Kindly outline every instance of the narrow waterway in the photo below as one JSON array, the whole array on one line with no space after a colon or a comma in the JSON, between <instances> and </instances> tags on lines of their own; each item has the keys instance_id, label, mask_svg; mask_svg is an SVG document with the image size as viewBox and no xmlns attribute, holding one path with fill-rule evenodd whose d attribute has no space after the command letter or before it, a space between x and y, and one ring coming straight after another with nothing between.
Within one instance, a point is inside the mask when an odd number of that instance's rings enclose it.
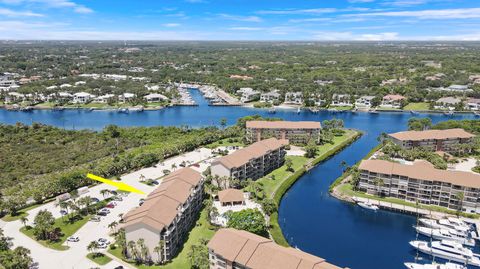
<instances>
[{"instance_id":1,"label":"narrow waterway","mask_svg":"<svg viewBox=\"0 0 480 269\"><path fill-rule=\"evenodd\" d=\"M38 110L30 112L19 112L0 110L0 123L13 124L20 122L28 124L36 122L72 129L86 129L99 130L109 124L124 126L187 125L194 127L213 125L219 125L220 119L226 118L229 124L234 124L238 118L248 115L259 114L267 117L272 116L295 121L306 120L321 121L335 117L343 120L346 127L362 130L364 134L360 139L335 156L319 165L306 174L286 193L279 210L280 224L290 244L300 249L322 257L335 264L356 269L402 269L404 262L414 260L415 253L407 243L415 238L414 228L415 218L411 216L384 211L374 212L364 210L356 206L336 200L328 194L328 187L341 173L341 162L346 161L350 166L364 157L377 143L377 137L383 132L394 132L407 129L407 120L413 115L406 113L381 113L377 114L361 113L338 113L322 112L315 114L305 111L297 114L295 110L279 110L273 115L264 110L236 107L209 107L198 91L192 90L192 95L199 105L194 107L174 107L157 111L147 111L139 113L122 114L115 111L66 110L62 111ZM442 114L421 114L416 117L430 117L434 123L450 119L464 119L473 118L473 115L455 115L450 117Z\"/></svg>"}]
</instances>

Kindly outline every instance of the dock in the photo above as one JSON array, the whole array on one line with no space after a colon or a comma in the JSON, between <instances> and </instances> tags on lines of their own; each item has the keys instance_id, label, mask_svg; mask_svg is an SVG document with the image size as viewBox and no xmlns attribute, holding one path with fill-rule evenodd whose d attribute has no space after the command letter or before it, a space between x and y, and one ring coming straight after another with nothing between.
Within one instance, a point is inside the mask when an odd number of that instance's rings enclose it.
<instances>
[{"instance_id":1,"label":"dock","mask_svg":"<svg viewBox=\"0 0 480 269\"><path fill-rule=\"evenodd\" d=\"M382 209L391 211L404 213L414 215L418 215L431 216L439 218L450 216L452 215L447 214L426 209L425 209L414 207L387 202L379 201L377 200L354 196L352 199L355 202L368 202L372 204L377 206Z\"/></svg>"}]
</instances>

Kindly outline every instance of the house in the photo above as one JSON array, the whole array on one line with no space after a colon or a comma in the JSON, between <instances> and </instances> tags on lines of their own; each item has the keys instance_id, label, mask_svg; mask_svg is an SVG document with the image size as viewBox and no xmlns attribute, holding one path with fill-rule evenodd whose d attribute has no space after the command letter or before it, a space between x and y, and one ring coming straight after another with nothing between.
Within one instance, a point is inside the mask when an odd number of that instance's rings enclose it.
<instances>
[{"instance_id":1,"label":"house","mask_svg":"<svg viewBox=\"0 0 480 269\"><path fill-rule=\"evenodd\" d=\"M139 207L133 209L123 216L126 241L132 241L136 242L140 239L144 240L145 246L148 251L147 261L157 257L155 249L159 244L163 244L161 256L161 260L165 262L171 260L181 250L190 230L194 225L202 206L204 180L201 173L187 167L178 170L163 178L162 183L152 192L146 197L144 203ZM132 252L127 254L132 257Z\"/></svg>"},{"instance_id":2,"label":"house","mask_svg":"<svg viewBox=\"0 0 480 269\"><path fill-rule=\"evenodd\" d=\"M66 103L72 101L74 97L72 94L65 92L56 92L58 93L53 93L48 95L47 97L47 101L49 102L53 102L51 101Z\"/></svg>"},{"instance_id":3,"label":"house","mask_svg":"<svg viewBox=\"0 0 480 269\"><path fill-rule=\"evenodd\" d=\"M60 86L61 89L68 88L74 87L70 84L66 83L61 85Z\"/></svg>"},{"instance_id":4,"label":"house","mask_svg":"<svg viewBox=\"0 0 480 269\"><path fill-rule=\"evenodd\" d=\"M219 226L226 227L228 222L228 212L238 212L247 209L256 209L262 212L262 206L251 199L250 198L250 193L235 189L226 189L219 192L214 198L213 205L217 210L216 216L211 216L211 223Z\"/></svg>"},{"instance_id":5,"label":"house","mask_svg":"<svg viewBox=\"0 0 480 269\"><path fill-rule=\"evenodd\" d=\"M439 99L438 99L435 104L434 107L435 109L439 109L454 110L456 106L462 103L461 99L454 97L443 97Z\"/></svg>"},{"instance_id":6,"label":"house","mask_svg":"<svg viewBox=\"0 0 480 269\"><path fill-rule=\"evenodd\" d=\"M362 96L358 99L357 99L355 103L356 107L359 107L368 108L372 107L372 102L375 97L376 96Z\"/></svg>"},{"instance_id":7,"label":"house","mask_svg":"<svg viewBox=\"0 0 480 269\"><path fill-rule=\"evenodd\" d=\"M272 240L246 231L229 228L222 228L216 232L207 245L208 249L210 265L210 269L242 269L246 268L251 269L340 269L342 268L329 263L324 259L307 253L295 248L279 246Z\"/></svg>"},{"instance_id":8,"label":"house","mask_svg":"<svg viewBox=\"0 0 480 269\"><path fill-rule=\"evenodd\" d=\"M95 95L89 93L83 92L73 93L73 103L77 103L84 104L90 102L94 97L95 99Z\"/></svg>"},{"instance_id":9,"label":"house","mask_svg":"<svg viewBox=\"0 0 480 269\"><path fill-rule=\"evenodd\" d=\"M307 144L310 139L318 140L321 130L321 126L320 122L312 121L246 121L246 140L250 143L257 142L267 138L274 137L278 139L286 139L293 144Z\"/></svg>"},{"instance_id":10,"label":"house","mask_svg":"<svg viewBox=\"0 0 480 269\"><path fill-rule=\"evenodd\" d=\"M288 144L288 140L283 139L279 140L275 138L270 138L252 144L242 149L240 149L228 155L216 159L212 162L211 169L211 174L214 176L234 178L242 180L250 179L255 180L264 176L283 165L286 153L285 148Z\"/></svg>"},{"instance_id":11,"label":"house","mask_svg":"<svg viewBox=\"0 0 480 269\"><path fill-rule=\"evenodd\" d=\"M153 94L149 94L143 97L147 102L147 103L151 103L158 102L167 101L168 99L167 97L161 94L155 93L151 93Z\"/></svg>"},{"instance_id":12,"label":"house","mask_svg":"<svg viewBox=\"0 0 480 269\"><path fill-rule=\"evenodd\" d=\"M468 85L452 85L447 88L449 91L460 92L469 92L473 91L471 88L470 90Z\"/></svg>"},{"instance_id":13,"label":"house","mask_svg":"<svg viewBox=\"0 0 480 269\"><path fill-rule=\"evenodd\" d=\"M470 98L468 99L467 99L465 107L466 109L474 111L479 111L480 109L480 99L474 98Z\"/></svg>"},{"instance_id":14,"label":"house","mask_svg":"<svg viewBox=\"0 0 480 269\"><path fill-rule=\"evenodd\" d=\"M352 106L351 100L351 96L347 94L333 94L332 99L330 106Z\"/></svg>"},{"instance_id":15,"label":"house","mask_svg":"<svg viewBox=\"0 0 480 269\"><path fill-rule=\"evenodd\" d=\"M251 88L241 88L236 92L242 95L240 101L243 103L252 102L250 101L258 100L258 99L260 96L260 92L256 91Z\"/></svg>"},{"instance_id":16,"label":"house","mask_svg":"<svg viewBox=\"0 0 480 269\"><path fill-rule=\"evenodd\" d=\"M459 144L464 144L471 143L475 135L472 134L462 129L458 128L456 129L436 130L414 131L407 131L388 134L388 137L396 144L405 149L411 149L420 147L434 151L442 151L451 153L454 152Z\"/></svg>"},{"instance_id":17,"label":"house","mask_svg":"<svg viewBox=\"0 0 480 269\"><path fill-rule=\"evenodd\" d=\"M115 95L113 94L107 94L105 95L99 96L94 99L93 102L98 103L108 103L109 101L114 99L115 97Z\"/></svg>"},{"instance_id":18,"label":"house","mask_svg":"<svg viewBox=\"0 0 480 269\"><path fill-rule=\"evenodd\" d=\"M287 92L285 95L285 99L284 103L287 104L298 105L302 105L303 103L303 93L301 92Z\"/></svg>"},{"instance_id":19,"label":"house","mask_svg":"<svg viewBox=\"0 0 480 269\"><path fill-rule=\"evenodd\" d=\"M267 93L262 93L260 96L260 102L273 103L278 102L280 98L280 94L278 90L273 90Z\"/></svg>"},{"instance_id":20,"label":"house","mask_svg":"<svg viewBox=\"0 0 480 269\"><path fill-rule=\"evenodd\" d=\"M453 210L480 213L480 206L478 198L480 195L480 175L473 172L455 171L436 169L431 163L422 160L413 162L413 164L403 164L382 160L365 160L360 163L359 168L360 179L358 185L358 189L369 194L378 195L404 200L413 204L418 203L428 205L445 207Z\"/></svg>"},{"instance_id":21,"label":"house","mask_svg":"<svg viewBox=\"0 0 480 269\"><path fill-rule=\"evenodd\" d=\"M120 95L118 95L118 98L119 102L123 103L133 100L136 96L135 94L131 93L124 93Z\"/></svg>"},{"instance_id":22,"label":"house","mask_svg":"<svg viewBox=\"0 0 480 269\"><path fill-rule=\"evenodd\" d=\"M5 98L5 103L22 102L26 100L26 96L23 94L16 92L8 92Z\"/></svg>"},{"instance_id":23,"label":"house","mask_svg":"<svg viewBox=\"0 0 480 269\"><path fill-rule=\"evenodd\" d=\"M381 107L388 108L396 108L398 109L402 107L402 101L403 103L406 99L404 96L396 94L391 94L384 96L382 99Z\"/></svg>"}]
</instances>

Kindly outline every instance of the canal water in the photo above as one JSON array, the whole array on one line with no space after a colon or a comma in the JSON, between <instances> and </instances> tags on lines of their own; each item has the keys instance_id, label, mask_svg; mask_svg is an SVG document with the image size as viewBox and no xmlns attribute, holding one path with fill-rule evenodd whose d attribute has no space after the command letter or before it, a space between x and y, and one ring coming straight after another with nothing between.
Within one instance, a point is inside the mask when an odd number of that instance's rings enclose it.
<instances>
[{"instance_id":1,"label":"canal water","mask_svg":"<svg viewBox=\"0 0 480 269\"><path fill-rule=\"evenodd\" d=\"M272 116L294 121L308 120L313 121L321 121L334 118L342 119L347 127L361 130L365 133L361 138L338 154L317 166L302 177L286 194L281 203L279 211L279 221L286 237L290 244L340 266L356 269L402 269L404 261L414 261L415 253L407 242L416 238L413 226L416 219L412 216L384 211L372 212L338 200L328 195L328 187L341 173L343 160L351 166L361 159L378 143L377 138L382 132L394 132L407 129L407 120L413 115L406 113L382 113L376 114L347 112L343 113L320 112L316 115L306 110L299 113L294 110L279 110ZM226 118L229 124L234 124L239 117L256 114L271 117L266 110L238 107L210 107L197 90L191 90L192 95L199 105L192 107L174 107L157 111L148 111L126 114L110 111L65 110L61 111L37 110L30 112L19 112L0 110L0 123L13 124L20 122L28 124L36 122L72 129L86 129L99 130L109 124L125 126L186 125L194 127L214 125L218 126L222 118ZM442 114L420 114L415 117L430 117L434 123L450 119L471 119L474 115L462 115L446 116Z\"/></svg>"}]
</instances>

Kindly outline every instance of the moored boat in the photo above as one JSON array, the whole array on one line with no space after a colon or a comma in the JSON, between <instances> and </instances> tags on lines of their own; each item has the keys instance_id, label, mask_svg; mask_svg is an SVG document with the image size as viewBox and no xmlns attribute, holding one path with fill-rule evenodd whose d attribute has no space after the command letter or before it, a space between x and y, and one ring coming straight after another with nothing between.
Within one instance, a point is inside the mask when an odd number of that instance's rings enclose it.
<instances>
[{"instance_id":1,"label":"moored boat","mask_svg":"<svg viewBox=\"0 0 480 269\"><path fill-rule=\"evenodd\" d=\"M405 266L410 269L466 269L468 268L462 265L449 262L448 262L444 264L433 263L431 264L405 263L404 264Z\"/></svg>"},{"instance_id":2,"label":"moored boat","mask_svg":"<svg viewBox=\"0 0 480 269\"><path fill-rule=\"evenodd\" d=\"M361 207L367 209L375 211L379 209L379 207L378 206L373 204L369 202L358 202L357 204Z\"/></svg>"},{"instance_id":3,"label":"moored boat","mask_svg":"<svg viewBox=\"0 0 480 269\"><path fill-rule=\"evenodd\" d=\"M473 253L470 249L464 247L460 244L455 242L446 240L438 241L434 241L430 243L423 241L417 241L410 241L409 244L416 249L421 252L428 255L435 257L441 258L449 261L453 261L474 266L480 267L480 259L476 256Z\"/></svg>"},{"instance_id":4,"label":"moored boat","mask_svg":"<svg viewBox=\"0 0 480 269\"><path fill-rule=\"evenodd\" d=\"M467 246L471 246L471 247L475 246L475 240L471 238L457 234L449 229L439 229L424 227L416 226L415 228L418 233L436 240L449 240L454 241Z\"/></svg>"}]
</instances>

